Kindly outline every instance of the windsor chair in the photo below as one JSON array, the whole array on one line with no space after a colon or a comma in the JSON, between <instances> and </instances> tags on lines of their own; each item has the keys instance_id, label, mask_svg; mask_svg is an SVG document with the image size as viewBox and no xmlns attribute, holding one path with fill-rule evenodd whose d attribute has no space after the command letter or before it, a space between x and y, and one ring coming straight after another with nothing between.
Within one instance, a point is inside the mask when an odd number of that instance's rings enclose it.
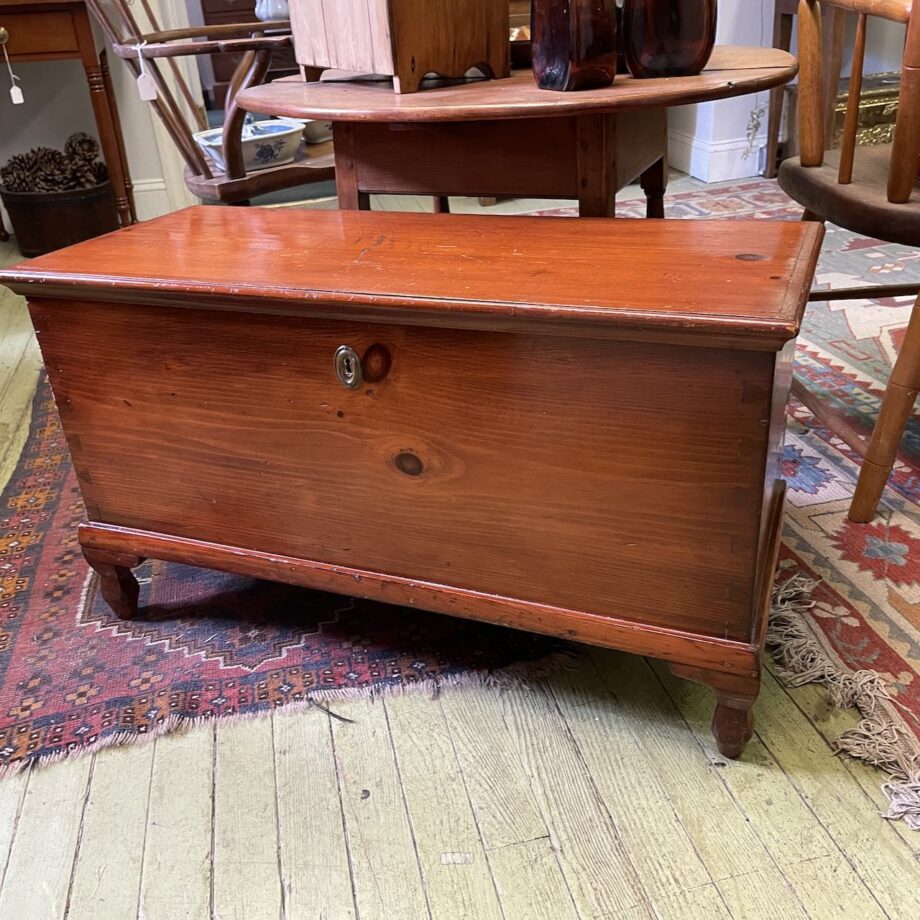
<instances>
[{"instance_id":1,"label":"windsor chair","mask_svg":"<svg viewBox=\"0 0 920 920\"><path fill-rule=\"evenodd\" d=\"M824 33L822 47L824 57L825 113L826 141L829 147L833 136L837 91L841 75L846 26L846 16L844 10L828 6L823 12L822 28ZM787 87L781 86L770 90L768 121L765 178L776 177L780 130ZM799 0L775 0L773 47L790 51L794 22Z\"/></svg>"},{"instance_id":2,"label":"windsor chair","mask_svg":"<svg viewBox=\"0 0 920 920\"><path fill-rule=\"evenodd\" d=\"M305 184L334 179L335 175L331 143L310 150L310 155L293 163L246 173L241 140L246 114L236 102L238 92L265 81L275 51L292 45L288 21L233 23L162 31L146 0L141 3L154 31L143 33L127 0L87 0L88 5L111 43L116 56L122 58L137 78L146 69L156 85L157 98L151 103L185 162L185 182L191 192L202 199L230 204L248 204L251 197ZM203 113L177 65L177 58L216 53L242 55L228 89L223 130L223 172L203 153L194 138L194 132L208 127ZM169 67L183 106L164 77L161 62Z\"/></svg>"},{"instance_id":3,"label":"windsor chair","mask_svg":"<svg viewBox=\"0 0 920 920\"><path fill-rule=\"evenodd\" d=\"M865 236L910 246L920 246L920 191L915 187L920 149L920 3L912 10L911 0L824 0L824 4L857 13L858 17L843 140L839 150L826 152L821 44L821 4L816 0L800 0L798 13L800 66L798 123L800 156L783 162L777 179L784 191L805 208L804 220L827 221ZM848 515L852 521L867 522L873 519L892 468L920 386L920 299L915 303L902 348L891 374L874 432L867 440L849 422L795 378L792 392L863 459L857 487ZM906 26L898 115L892 144L856 148L860 96L869 17L880 17ZM811 300L848 299L916 294L920 287L918 283L812 293Z\"/></svg>"}]
</instances>

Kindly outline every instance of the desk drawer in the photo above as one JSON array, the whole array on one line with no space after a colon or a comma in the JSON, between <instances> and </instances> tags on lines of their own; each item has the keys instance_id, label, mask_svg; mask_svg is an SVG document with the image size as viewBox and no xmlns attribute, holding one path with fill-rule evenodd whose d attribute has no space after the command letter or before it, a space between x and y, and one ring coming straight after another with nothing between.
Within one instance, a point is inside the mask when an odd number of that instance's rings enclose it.
<instances>
[{"instance_id":1,"label":"desk drawer","mask_svg":"<svg viewBox=\"0 0 920 920\"><path fill-rule=\"evenodd\" d=\"M751 633L751 616L773 354L561 337L344 322L280 316L82 302L35 303L32 313L86 500L90 520L432 582L746 641ZM363 382L350 389L335 376L334 355L341 345L350 346L367 364ZM367 357L375 344L385 349L391 365Z\"/></svg>"},{"instance_id":2,"label":"desk drawer","mask_svg":"<svg viewBox=\"0 0 920 920\"><path fill-rule=\"evenodd\" d=\"M0 6L0 25L4 26L9 33L8 51L12 59L19 57L65 56L77 52L79 47L72 13L64 11L6 13Z\"/></svg>"}]
</instances>

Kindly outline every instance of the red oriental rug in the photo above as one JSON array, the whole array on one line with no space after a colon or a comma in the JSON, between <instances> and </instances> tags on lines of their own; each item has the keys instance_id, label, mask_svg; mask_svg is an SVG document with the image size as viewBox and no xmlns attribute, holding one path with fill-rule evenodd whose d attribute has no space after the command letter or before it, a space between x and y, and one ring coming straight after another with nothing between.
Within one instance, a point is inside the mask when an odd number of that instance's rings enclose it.
<instances>
[{"instance_id":1,"label":"red oriental rug","mask_svg":"<svg viewBox=\"0 0 920 920\"><path fill-rule=\"evenodd\" d=\"M105 607L76 545L76 526L84 513L49 391L43 382L35 398L30 437L0 504L0 772L166 731L183 723L264 712L327 695L348 695L387 688L484 679L496 671L549 656L562 647L548 639L454 619L157 562L139 569L146 619L122 623ZM880 516L869 526L848 523L846 512L858 469L852 453L797 405L791 405L784 469L789 488L781 580L798 574L814 582L813 603L778 612L773 631L793 680L823 680L842 702L858 702L868 718L847 749L878 760L894 756L899 762L883 764L897 777L911 779L920 738L920 423L912 422ZM909 315L909 300L881 300L811 305L799 347L799 371L868 433ZM920 252L863 239L830 227L817 283L841 286L920 277ZM670 217L742 217L797 219L800 212L770 181L753 180L669 197ZM879 747L880 731L888 731L893 745ZM640 215L640 205L629 204L620 213Z\"/></svg>"}]
</instances>

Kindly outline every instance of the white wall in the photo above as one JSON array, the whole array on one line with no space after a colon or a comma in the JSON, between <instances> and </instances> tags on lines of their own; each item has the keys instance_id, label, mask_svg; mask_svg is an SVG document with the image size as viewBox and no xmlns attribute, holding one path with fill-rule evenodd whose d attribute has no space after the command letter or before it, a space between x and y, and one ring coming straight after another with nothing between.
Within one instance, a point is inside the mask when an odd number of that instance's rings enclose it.
<instances>
[{"instance_id":1,"label":"white wall","mask_svg":"<svg viewBox=\"0 0 920 920\"><path fill-rule=\"evenodd\" d=\"M768 96L767 92L722 101L672 109L669 118L671 163L673 167L710 182L750 177L759 174L761 148L765 147ZM772 43L774 0L720 0L717 43L769 47ZM904 27L872 18L869 27L865 73L899 70L904 37ZM855 24L850 21L843 75L849 72L849 56ZM748 130L754 131L749 139Z\"/></svg>"}]
</instances>

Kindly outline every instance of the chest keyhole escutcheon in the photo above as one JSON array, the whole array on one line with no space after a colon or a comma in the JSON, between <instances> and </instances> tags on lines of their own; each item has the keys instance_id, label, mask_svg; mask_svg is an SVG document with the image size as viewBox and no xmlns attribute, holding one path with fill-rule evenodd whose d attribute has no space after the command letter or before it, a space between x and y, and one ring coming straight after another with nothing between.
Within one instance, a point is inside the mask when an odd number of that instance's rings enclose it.
<instances>
[{"instance_id":1,"label":"chest keyhole escutcheon","mask_svg":"<svg viewBox=\"0 0 920 920\"><path fill-rule=\"evenodd\" d=\"M354 349L349 346L342 345L336 350L334 358L334 367L337 379L345 387L351 389L358 389L363 381L361 361Z\"/></svg>"}]
</instances>

